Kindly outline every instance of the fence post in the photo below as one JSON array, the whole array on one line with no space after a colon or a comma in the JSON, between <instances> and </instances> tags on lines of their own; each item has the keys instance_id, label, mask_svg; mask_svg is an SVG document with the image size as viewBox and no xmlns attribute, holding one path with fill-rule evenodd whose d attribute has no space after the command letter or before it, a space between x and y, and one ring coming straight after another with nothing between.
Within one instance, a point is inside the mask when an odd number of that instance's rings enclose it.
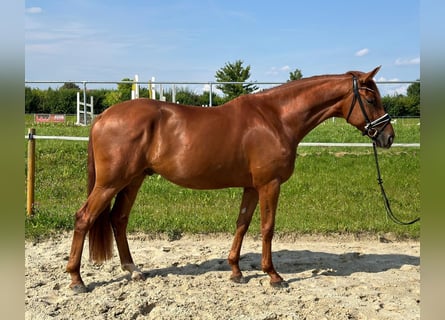
<instances>
[{"instance_id":1,"label":"fence post","mask_svg":"<svg viewBox=\"0 0 445 320\"><path fill-rule=\"evenodd\" d=\"M80 125L81 121L80 123L80 92L77 92L76 98L77 98L76 104L77 108L76 116L77 115L76 121L76 125Z\"/></svg>"},{"instance_id":2,"label":"fence post","mask_svg":"<svg viewBox=\"0 0 445 320\"><path fill-rule=\"evenodd\" d=\"M34 196L35 174L35 141L34 137L35 133L35 129L31 127L28 131L28 159L27 182L27 215L29 216L33 215L34 211Z\"/></svg>"},{"instance_id":3,"label":"fence post","mask_svg":"<svg viewBox=\"0 0 445 320\"><path fill-rule=\"evenodd\" d=\"M212 82L209 82L209 107L212 107L213 102L212 99Z\"/></svg>"},{"instance_id":4,"label":"fence post","mask_svg":"<svg viewBox=\"0 0 445 320\"><path fill-rule=\"evenodd\" d=\"M86 92L87 88L86 81L83 81L83 94L84 110L84 124L87 125L87 105Z\"/></svg>"}]
</instances>

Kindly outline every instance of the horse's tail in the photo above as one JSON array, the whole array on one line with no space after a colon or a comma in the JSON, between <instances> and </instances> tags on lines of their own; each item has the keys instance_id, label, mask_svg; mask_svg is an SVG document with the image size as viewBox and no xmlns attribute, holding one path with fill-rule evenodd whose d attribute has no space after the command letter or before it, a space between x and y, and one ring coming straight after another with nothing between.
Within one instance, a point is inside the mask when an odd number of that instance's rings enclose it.
<instances>
[{"instance_id":1,"label":"horse's tail","mask_svg":"<svg viewBox=\"0 0 445 320\"><path fill-rule=\"evenodd\" d=\"M107 207L102 211L94 222L89 231L89 248L90 260L97 263L100 263L111 258L113 253L113 234L111 226L110 215L111 204L107 204ZM88 195L90 195L94 187L96 178L96 172L94 154L94 149L92 141L92 134L90 134L88 145L88 161L87 165L88 173Z\"/></svg>"}]
</instances>

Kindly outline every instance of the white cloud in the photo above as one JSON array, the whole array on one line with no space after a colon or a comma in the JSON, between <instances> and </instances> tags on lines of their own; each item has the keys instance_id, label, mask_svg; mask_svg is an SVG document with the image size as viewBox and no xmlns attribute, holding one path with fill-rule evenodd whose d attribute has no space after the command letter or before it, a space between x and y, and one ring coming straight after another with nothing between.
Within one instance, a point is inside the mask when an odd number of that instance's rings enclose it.
<instances>
[{"instance_id":1,"label":"white cloud","mask_svg":"<svg viewBox=\"0 0 445 320\"><path fill-rule=\"evenodd\" d=\"M416 65L420 64L420 57L415 57L417 58L407 59L397 58L395 61L395 65Z\"/></svg>"},{"instance_id":2,"label":"white cloud","mask_svg":"<svg viewBox=\"0 0 445 320\"><path fill-rule=\"evenodd\" d=\"M397 78L387 79L385 77L381 77L379 78L375 81L380 82L397 82L401 80Z\"/></svg>"},{"instance_id":3,"label":"white cloud","mask_svg":"<svg viewBox=\"0 0 445 320\"><path fill-rule=\"evenodd\" d=\"M386 83L384 84L378 84L379 90L382 96L388 96L386 95L392 96L401 94L402 95L406 95L409 84L401 83L396 83L401 80L397 78L387 79L385 77L381 77L376 80L378 82L395 82L395 84Z\"/></svg>"},{"instance_id":4,"label":"white cloud","mask_svg":"<svg viewBox=\"0 0 445 320\"><path fill-rule=\"evenodd\" d=\"M369 53L369 49L368 48L364 48L360 50L355 53L355 56L361 57L367 55Z\"/></svg>"},{"instance_id":5,"label":"white cloud","mask_svg":"<svg viewBox=\"0 0 445 320\"><path fill-rule=\"evenodd\" d=\"M285 66L279 67L271 67L267 72L266 70L266 75L271 75L275 76L280 74L282 72L288 72L290 70L290 66L286 65Z\"/></svg>"},{"instance_id":6,"label":"white cloud","mask_svg":"<svg viewBox=\"0 0 445 320\"><path fill-rule=\"evenodd\" d=\"M204 92L209 92L210 90L210 84L204 84L202 88L199 88L195 90L198 94L202 94ZM222 93L223 92L214 85L212 85L212 93L215 93L221 95Z\"/></svg>"},{"instance_id":7,"label":"white cloud","mask_svg":"<svg viewBox=\"0 0 445 320\"><path fill-rule=\"evenodd\" d=\"M401 84L397 85L387 85L383 87L380 90L381 95L383 96L387 95L391 96L398 95L405 95L407 94L407 90L409 86L409 84Z\"/></svg>"},{"instance_id":8,"label":"white cloud","mask_svg":"<svg viewBox=\"0 0 445 320\"><path fill-rule=\"evenodd\" d=\"M25 12L29 14L39 14L43 12L42 8L40 7L30 7L25 9Z\"/></svg>"}]
</instances>

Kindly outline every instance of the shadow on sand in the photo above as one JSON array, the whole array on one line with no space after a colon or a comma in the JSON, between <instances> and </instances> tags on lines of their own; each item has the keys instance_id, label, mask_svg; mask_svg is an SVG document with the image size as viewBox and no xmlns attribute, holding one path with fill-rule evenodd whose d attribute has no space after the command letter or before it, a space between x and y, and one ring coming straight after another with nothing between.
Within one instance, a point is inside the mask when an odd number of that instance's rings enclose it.
<instances>
[{"instance_id":1,"label":"shadow on sand","mask_svg":"<svg viewBox=\"0 0 445 320\"><path fill-rule=\"evenodd\" d=\"M286 278L286 274L292 274L310 271L315 275L348 276L357 272L376 273L385 271L391 269L399 269L404 265L420 266L420 257L401 254L361 254L357 252L353 252L338 254L319 252L315 252L307 250L297 251L281 250L273 253L273 259L276 270ZM219 259L211 259L198 264L189 264L182 266L173 266L146 271L145 274L148 278L156 276L167 276L168 274L181 275L201 275L209 272L220 271L230 271L230 268L225 258ZM247 253L241 256L240 263L241 270L246 271L261 271L261 254L257 253ZM294 280L288 279L288 283Z\"/></svg>"},{"instance_id":2,"label":"shadow on sand","mask_svg":"<svg viewBox=\"0 0 445 320\"><path fill-rule=\"evenodd\" d=\"M332 276L348 276L357 272L376 273L383 272L390 269L399 269L405 265L420 266L420 257L401 254L361 254L357 252L353 252L338 254L319 252L315 252L307 250L281 250L273 253L273 259L276 270L283 276L288 283L299 281L312 277L327 275ZM226 258L208 259L201 263L194 263L183 265L173 265L168 267L148 270L142 270L147 279L159 276L163 277L169 275L202 275L211 272L230 272L230 268L227 262ZM240 257L240 267L242 271L259 271L261 274L261 253L246 253ZM95 282L88 284L88 292L99 286L108 285L118 282L126 278L130 278L128 274L107 281ZM302 273L311 271L310 277L306 274L296 278L290 278L286 275ZM245 278L246 282L262 276L260 273L253 275L247 275Z\"/></svg>"}]
</instances>

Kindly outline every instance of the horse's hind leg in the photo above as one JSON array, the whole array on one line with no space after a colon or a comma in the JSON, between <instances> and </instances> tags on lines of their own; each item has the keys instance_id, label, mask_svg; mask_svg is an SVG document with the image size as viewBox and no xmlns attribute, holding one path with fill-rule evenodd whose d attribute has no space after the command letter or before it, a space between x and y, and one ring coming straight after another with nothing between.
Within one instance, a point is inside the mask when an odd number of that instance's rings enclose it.
<instances>
[{"instance_id":1,"label":"horse's hind leg","mask_svg":"<svg viewBox=\"0 0 445 320\"><path fill-rule=\"evenodd\" d=\"M85 238L87 233L97 218L109 205L116 192L114 188L106 189L102 189L94 188L85 203L76 214L76 218L69 260L66 269L70 273L71 279L70 288L77 292L86 292L86 288L80 275L80 267Z\"/></svg>"},{"instance_id":2,"label":"horse's hind leg","mask_svg":"<svg viewBox=\"0 0 445 320\"><path fill-rule=\"evenodd\" d=\"M111 223L119 254L122 270L129 271L133 280L144 280L144 275L135 265L131 256L127 239L126 232L130 211L133 205L137 195L137 193L144 179L145 175L143 175L136 178L127 186L117 194L111 213Z\"/></svg>"},{"instance_id":3,"label":"horse's hind leg","mask_svg":"<svg viewBox=\"0 0 445 320\"><path fill-rule=\"evenodd\" d=\"M244 236L247 231L250 224L251 220L259 199L258 193L255 189L249 188L245 188L244 191L240 208L240 210L237 222L237 226L233 242L232 247L229 254L228 261L232 269L232 273L230 279L235 282L240 283L245 281L242 275L241 271L239 267L239 263L241 248Z\"/></svg>"}]
</instances>

